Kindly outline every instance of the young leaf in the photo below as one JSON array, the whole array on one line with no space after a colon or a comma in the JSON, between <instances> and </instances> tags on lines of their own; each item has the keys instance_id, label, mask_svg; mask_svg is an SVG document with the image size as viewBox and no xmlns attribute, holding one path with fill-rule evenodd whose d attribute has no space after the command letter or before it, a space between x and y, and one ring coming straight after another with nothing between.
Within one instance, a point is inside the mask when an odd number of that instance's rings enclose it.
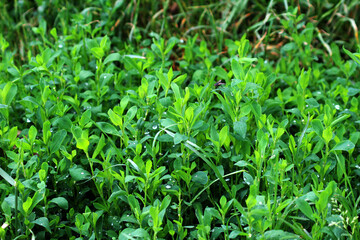
<instances>
[{"instance_id":1,"label":"young leaf","mask_svg":"<svg viewBox=\"0 0 360 240\"><path fill-rule=\"evenodd\" d=\"M79 138L78 140L77 138L77 142L76 147L83 150L85 152L89 151L88 150L89 142L88 140L83 138Z\"/></svg>"},{"instance_id":2,"label":"young leaf","mask_svg":"<svg viewBox=\"0 0 360 240\"><path fill-rule=\"evenodd\" d=\"M105 54L103 49L99 47L94 47L96 48L91 48L91 51L94 56L96 57L94 58L101 59L102 59L104 55Z\"/></svg>"}]
</instances>

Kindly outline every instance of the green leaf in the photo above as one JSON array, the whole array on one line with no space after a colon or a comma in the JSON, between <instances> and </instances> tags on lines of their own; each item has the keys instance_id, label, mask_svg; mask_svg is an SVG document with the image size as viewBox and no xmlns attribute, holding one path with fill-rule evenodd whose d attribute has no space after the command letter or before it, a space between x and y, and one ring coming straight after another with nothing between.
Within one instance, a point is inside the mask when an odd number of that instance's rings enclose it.
<instances>
[{"instance_id":1,"label":"green leaf","mask_svg":"<svg viewBox=\"0 0 360 240\"><path fill-rule=\"evenodd\" d=\"M137 110L138 110L136 106L132 106L127 112L125 118L126 116L126 122L128 122L132 120L135 116L137 112Z\"/></svg>"},{"instance_id":2,"label":"green leaf","mask_svg":"<svg viewBox=\"0 0 360 240\"><path fill-rule=\"evenodd\" d=\"M346 114L341 116L340 116L331 123L330 126L333 126L345 120L350 117L352 116L350 114Z\"/></svg>"},{"instance_id":3,"label":"green leaf","mask_svg":"<svg viewBox=\"0 0 360 240\"><path fill-rule=\"evenodd\" d=\"M82 70L81 69L79 76L80 80L82 81L90 77L94 76L94 73L90 71Z\"/></svg>"},{"instance_id":4,"label":"green leaf","mask_svg":"<svg viewBox=\"0 0 360 240\"><path fill-rule=\"evenodd\" d=\"M87 171L85 170L81 167L77 167L75 168L69 169L70 174L73 179L73 180L78 181L89 179L91 176L91 174Z\"/></svg>"},{"instance_id":5,"label":"green leaf","mask_svg":"<svg viewBox=\"0 0 360 240\"><path fill-rule=\"evenodd\" d=\"M106 64L114 61L120 61L121 59L121 55L118 53L113 53L109 55L105 58L104 63L105 66Z\"/></svg>"},{"instance_id":6,"label":"green leaf","mask_svg":"<svg viewBox=\"0 0 360 240\"><path fill-rule=\"evenodd\" d=\"M24 97L21 101L29 102L37 106L40 106L40 104L34 97L30 96L25 96L27 97Z\"/></svg>"},{"instance_id":7,"label":"green leaf","mask_svg":"<svg viewBox=\"0 0 360 240\"><path fill-rule=\"evenodd\" d=\"M78 141L77 142L76 147L84 151L85 152L89 151L88 150L89 143L88 139L80 138L76 140Z\"/></svg>"},{"instance_id":8,"label":"green leaf","mask_svg":"<svg viewBox=\"0 0 360 240\"><path fill-rule=\"evenodd\" d=\"M310 69L307 71L305 73L303 68L301 74L299 78L299 83L302 89L305 90L307 87L309 83L311 73L311 69Z\"/></svg>"},{"instance_id":9,"label":"green leaf","mask_svg":"<svg viewBox=\"0 0 360 240\"><path fill-rule=\"evenodd\" d=\"M180 99L182 97L178 86L175 82L172 82L171 85L171 89L172 89L176 99Z\"/></svg>"},{"instance_id":10,"label":"green leaf","mask_svg":"<svg viewBox=\"0 0 360 240\"><path fill-rule=\"evenodd\" d=\"M345 48L343 45L343 49L346 54L352 58L352 60L354 60L359 66L360 62L360 58L346 49Z\"/></svg>"},{"instance_id":11,"label":"green leaf","mask_svg":"<svg viewBox=\"0 0 360 240\"><path fill-rule=\"evenodd\" d=\"M50 33L54 38L57 42L58 38L58 37L56 28L52 28L50 31Z\"/></svg>"},{"instance_id":12,"label":"green leaf","mask_svg":"<svg viewBox=\"0 0 360 240\"><path fill-rule=\"evenodd\" d=\"M173 80L173 83L179 83L181 85L186 78L187 76L187 74L182 74L184 75L181 75L177 77Z\"/></svg>"},{"instance_id":13,"label":"green leaf","mask_svg":"<svg viewBox=\"0 0 360 240\"><path fill-rule=\"evenodd\" d=\"M43 140L45 144L47 144L49 140L51 135L50 128L51 125L50 120L49 122L48 120L44 122L43 125Z\"/></svg>"},{"instance_id":14,"label":"green leaf","mask_svg":"<svg viewBox=\"0 0 360 240\"><path fill-rule=\"evenodd\" d=\"M68 208L68 201L63 197L56 197L49 201L49 203L54 203L60 207L67 210Z\"/></svg>"},{"instance_id":15,"label":"green leaf","mask_svg":"<svg viewBox=\"0 0 360 240\"><path fill-rule=\"evenodd\" d=\"M265 240L280 240L291 239L295 240L298 239L302 239L297 235L292 233L286 232L282 230L269 230L264 233Z\"/></svg>"},{"instance_id":16,"label":"green leaf","mask_svg":"<svg viewBox=\"0 0 360 240\"><path fill-rule=\"evenodd\" d=\"M81 138L82 132L81 128L78 126L72 125L71 130L71 131L73 135L76 140L80 138Z\"/></svg>"},{"instance_id":17,"label":"green leaf","mask_svg":"<svg viewBox=\"0 0 360 240\"><path fill-rule=\"evenodd\" d=\"M89 109L85 111L82 115L79 122L80 127L83 127L81 128L85 127L85 126L91 119L91 110Z\"/></svg>"},{"instance_id":18,"label":"green leaf","mask_svg":"<svg viewBox=\"0 0 360 240\"><path fill-rule=\"evenodd\" d=\"M114 110L109 109L108 114L112 123L116 126L122 126L122 117L118 115L114 112L112 111Z\"/></svg>"},{"instance_id":19,"label":"green leaf","mask_svg":"<svg viewBox=\"0 0 360 240\"><path fill-rule=\"evenodd\" d=\"M215 75L219 77L221 79L225 79L223 80L228 81L228 76L226 71L221 67L217 67L219 66L215 67L215 72L214 70Z\"/></svg>"},{"instance_id":20,"label":"green leaf","mask_svg":"<svg viewBox=\"0 0 360 240\"><path fill-rule=\"evenodd\" d=\"M160 71L158 71L156 72L156 76L158 77L160 85L162 86L164 90L168 89L168 87L169 87L167 78L165 77L161 69Z\"/></svg>"},{"instance_id":21,"label":"green leaf","mask_svg":"<svg viewBox=\"0 0 360 240\"><path fill-rule=\"evenodd\" d=\"M62 129L54 134L52 140L50 144L50 152L51 154L54 153L60 149L60 147L64 140L67 135L67 134L66 130Z\"/></svg>"},{"instance_id":22,"label":"green leaf","mask_svg":"<svg viewBox=\"0 0 360 240\"><path fill-rule=\"evenodd\" d=\"M236 79L242 79L242 72L241 67L239 63L239 62L234 59L233 59L231 63L231 65L232 71Z\"/></svg>"},{"instance_id":23,"label":"green leaf","mask_svg":"<svg viewBox=\"0 0 360 240\"><path fill-rule=\"evenodd\" d=\"M99 47L94 47L96 48L91 48L91 51L94 56L98 59L102 59L104 55L105 54L103 49Z\"/></svg>"},{"instance_id":24,"label":"green leaf","mask_svg":"<svg viewBox=\"0 0 360 240\"><path fill-rule=\"evenodd\" d=\"M122 110L123 111L126 107L128 104L130 100L130 97L129 96L125 96L121 99L120 104L120 106ZM119 114L116 110L115 112ZM122 114L122 113L123 112L119 113Z\"/></svg>"},{"instance_id":25,"label":"green leaf","mask_svg":"<svg viewBox=\"0 0 360 240\"><path fill-rule=\"evenodd\" d=\"M184 145L191 150L207 164L214 172L217 178L219 179L223 186L230 195L232 194L230 189L223 177L216 166L215 165L211 160L207 159L207 157L203 150L197 145L189 140L188 139ZM172 139L175 135L175 134L165 129L164 129L166 133L172 137ZM201 152L201 153L199 152L200 150Z\"/></svg>"},{"instance_id":26,"label":"green leaf","mask_svg":"<svg viewBox=\"0 0 360 240\"><path fill-rule=\"evenodd\" d=\"M71 131L72 123L72 122L68 116L64 116L62 117L61 117L55 120L54 121L52 124L60 129L65 129L65 130L70 132Z\"/></svg>"},{"instance_id":27,"label":"green leaf","mask_svg":"<svg viewBox=\"0 0 360 240\"><path fill-rule=\"evenodd\" d=\"M244 117L239 120L241 121L238 121L234 122L234 131L235 133L240 135L242 139L243 137L243 140L246 136L247 129L247 125L246 120L247 122L247 117Z\"/></svg>"},{"instance_id":28,"label":"green leaf","mask_svg":"<svg viewBox=\"0 0 360 240\"><path fill-rule=\"evenodd\" d=\"M172 98L170 97L163 97L165 98L160 98L159 101L163 107L167 108L173 104Z\"/></svg>"},{"instance_id":29,"label":"green leaf","mask_svg":"<svg viewBox=\"0 0 360 240\"><path fill-rule=\"evenodd\" d=\"M100 139L94 152L92 156L93 159L94 157L94 160L101 151L105 145L105 140L104 135L101 135Z\"/></svg>"},{"instance_id":30,"label":"green leaf","mask_svg":"<svg viewBox=\"0 0 360 240\"><path fill-rule=\"evenodd\" d=\"M36 127L32 125L29 129L28 133L29 139L31 144L33 144L35 140L37 135L37 131Z\"/></svg>"},{"instance_id":31,"label":"green leaf","mask_svg":"<svg viewBox=\"0 0 360 240\"><path fill-rule=\"evenodd\" d=\"M48 98L51 93L51 91L49 87L50 86L45 86L44 90L43 91L42 96L41 96L43 104L44 104L46 103Z\"/></svg>"},{"instance_id":32,"label":"green leaf","mask_svg":"<svg viewBox=\"0 0 360 240\"><path fill-rule=\"evenodd\" d=\"M178 144L183 141L188 139L188 137L182 134L178 133L176 133L174 137L174 144Z\"/></svg>"},{"instance_id":33,"label":"green leaf","mask_svg":"<svg viewBox=\"0 0 360 240\"><path fill-rule=\"evenodd\" d=\"M118 239L128 239L132 240L139 239L151 239L150 235L149 234L145 229L139 228L135 229L131 228L125 228L120 234Z\"/></svg>"},{"instance_id":34,"label":"green leaf","mask_svg":"<svg viewBox=\"0 0 360 240\"><path fill-rule=\"evenodd\" d=\"M0 176L4 178L10 185L15 186L16 183L14 179L0 167Z\"/></svg>"},{"instance_id":35,"label":"green leaf","mask_svg":"<svg viewBox=\"0 0 360 240\"><path fill-rule=\"evenodd\" d=\"M100 129L101 130L105 133L118 136L121 137L121 136L118 130L116 130L116 128L112 125L106 122L97 122L96 124Z\"/></svg>"},{"instance_id":36,"label":"green leaf","mask_svg":"<svg viewBox=\"0 0 360 240\"><path fill-rule=\"evenodd\" d=\"M318 108L320 106L316 99L312 98L308 98L310 99L306 99L305 101L309 106L311 108Z\"/></svg>"},{"instance_id":37,"label":"green leaf","mask_svg":"<svg viewBox=\"0 0 360 240\"><path fill-rule=\"evenodd\" d=\"M208 181L208 175L207 177L208 172L206 171L199 171L197 172L192 175L192 179L190 179L194 182L199 183L203 185L205 185Z\"/></svg>"},{"instance_id":38,"label":"green leaf","mask_svg":"<svg viewBox=\"0 0 360 240\"><path fill-rule=\"evenodd\" d=\"M219 140L219 135L215 127L212 125L210 129L210 136L213 141L218 142L219 142L220 138Z\"/></svg>"},{"instance_id":39,"label":"green leaf","mask_svg":"<svg viewBox=\"0 0 360 240\"><path fill-rule=\"evenodd\" d=\"M257 58L253 58L243 57L239 59L239 62L242 63L251 63L258 60Z\"/></svg>"},{"instance_id":40,"label":"green leaf","mask_svg":"<svg viewBox=\"0 0 360 240\"><path fill-rule=\"evenodd\" d=\"M336 145L331 151L335 151L337 150L344 151L348 151L352 150L355 146L356 145L349 140L345 140L343 141L342 141L337 144Z\"/></svg>"},{"instance_id":41,"label":"green leaf","mask_svg":"<svg viewBox=\"0 0 360 240\"><path fill-rule=\"evenodd\" d=\"M314 119L316 120L312 120L311 125L313 129L316 133L317 135L321 137L323 132L324 128L320 120L318 119Z\"/></svg>"},{"instance_id":42,"label":"green leaf","mask_svg":"<svg viewBox=\"0 0 360 240\"><path fill-rule=\"evenodd\" d=\"M32 202L32 198L28 196L26 201L24 202L23 202L22 206L25 213L28 214L30 207L31 209Z\"/></svg>"},{"instance_id":43,"label":"green leaf","mask_svg":"<svg viewBox=\"0 0 360 240\"><path fill-rule=\"evenodd\" d=\"M2 93L3 95L3 100L5 105L10 105L13 99L16 95L17 91L17 86L11 82L8 82L5 86Z\"/></svg>"},{"instance_id":44,"label":"green leaf","mask_svg":"<svg viewBox=\"0 0 360 240\"><path fill-rule=\"evenodd\" d=\"M228 131L228 127L229 129L228 125L225 125L221 130L219 134L220 146L224 146L222 145L226 144L225 146L229 145L227 143L229 142Z\"/></svg>"},{"instance_id":45,"label":"green leaf","mask_svg":"<svg viewBox=\"0 0 360 240\"><path fill-rule=\"evenodd\" d=\"M48 219L45 217L41 217L37 219L31 222L38 225L39 225L43 227L49 232L51 233L51 231Z\"/></svg>"},{"instance_id":46,"label":"green leaf","mask_svg":"<svg viewBox=\"0 0 360 240\"><path fill-rule=\"evenodd\" d=\"M336 186L336 183L333 181L331 181L328 185L320 194L319 200L316 203L316 207L318 211L318 212L324 214L325 211L327 211L327 207L329 200L330 196L332 195L335 190Z\"/></svg>"},{"instance_id":47,"label":"green leaf","mask_svg":"<svg viewBox=\"0 0 360 240\"><path fill-rule=\"evenodd\" d=\"M313 212L308 202L301 198L297 198L299 199L296 199L296 204L298 208L303 214L309 218L309 219L314 220Z\"/></svg>"},{"instance_id":48,"label":"green leaf","mask_svg":"<svg viewBox=\"0 0 360 240\"><path fill-rule=\"evenodd\" d=\"M248 165L248 163L246 161L242 160L239 161L234 164L239 167L244 167Z\"/></svg>"},{"instance_id":49,"label":"green leaf","mask_svg":"<svg viewBox=\"0 0 360 240\"><path fill-rule=\"evenodd\" d=\"M331 141L333 135L332 130L332 129L330 126L326 128L323 132L322 136L327 144Z\"/></svg>"},{"instance_id":50,"label":"green leaf","mask_svg":"<svg viewBox=\"0 0 360 240\"><path fill-rule=\"evenodd\" d=\"M243 175L244 182L250 186L253 185L254 181L254 179L251 175L246 172L244 172Z\"/></svg>"}]
</instances>

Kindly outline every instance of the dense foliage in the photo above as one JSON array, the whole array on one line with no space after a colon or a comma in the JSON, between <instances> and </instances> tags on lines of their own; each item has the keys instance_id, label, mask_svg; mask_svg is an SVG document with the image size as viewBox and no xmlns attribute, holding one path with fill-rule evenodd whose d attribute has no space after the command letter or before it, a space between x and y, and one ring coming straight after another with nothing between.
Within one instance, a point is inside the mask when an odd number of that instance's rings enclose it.
<instances>
[{"instance_id":1,"label":"dense foliage","mask_svg":"<svg viewBox=\"0 0 360 240\"><path fill-rule=\"evenodd\" d=\"M358 1L298 1L290 4L286 1L166 1L39 1L0 2L0 162L0 239L164 239L360 239L360 228L358 218L360 211L359 100L360 96L359 69L360 59L357 20Z\"/></svg>"}]
</instances>

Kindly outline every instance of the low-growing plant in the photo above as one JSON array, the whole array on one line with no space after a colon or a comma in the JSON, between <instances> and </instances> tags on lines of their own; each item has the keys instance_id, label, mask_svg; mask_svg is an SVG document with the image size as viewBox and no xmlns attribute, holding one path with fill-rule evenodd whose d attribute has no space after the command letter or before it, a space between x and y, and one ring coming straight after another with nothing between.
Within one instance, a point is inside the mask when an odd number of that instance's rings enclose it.
<instances>
[{"instance_id":1,"label":"low-growing plant","mask_svg":"<svg viewBox=\"0 0 360 240\"><path fill-rule=\"evenodd\" d=\"M353 45L337 41L335 36L327 37L322 29L326 16L347 18L355 32L351 16L358 3L344 1L332 7L322 3L314 3L320 10L314 10L313 5L300 1L297 6L286 1L271 1L267 7L261 3L212 2L194 6L185 1L162 1L160 10L146 23L141 13L147 8L155 13L161 5L154 2L95 1L93 5L86 1L84 10L76 3L66 2L65 6L48 1L26 2L15 2L14 10L9 10L8 4L0 3L1 16L16 16L15 20L0 23L0 28L6 30L0 37L0 206L0 239L296 239L358 239L360 235L358 216L360 199L357 180L360 174L358 142L360 135L358 129L360 85L356 80L359 76L360 53L348 49ZM265 15L265 19L249 27L248 34L236 33L243 28L233 21L246 10L246 6ZM37 7L38 16L31 18L31 32L23 33L27 7ZM179 28L171 35L171 23L166 19L170 16L177 22L184 19ZM276 39L270 31L280 31L281 47L270 48ZM317 23L310 18L315 11L321 12L327 10ZM129 41L120 43L117 35L127 33ZM12 34L8 29L16 21L20 24ZM217 8L227 14L228 18L218 17ZM125 19L130 19L130 26L118 26ZM51 5L60 10L54 19L54 9L45 8ZM196 26L192 26L195 14L200 16ZM276 14L282 6L286 10L282 15ZM19 36L19 47L15 43L15 36ZM150 32L160 26L160 33ZM306 4L308 13L300 11ZM342 24L330 23L337 29ZM254 40L264 30L258 42ZM351 13L344 10L349 4ZM23 44L29 47L25 54ZM186 25L187 31L179 34ZM119 18L116 11L124 13Z\"/></svg>"}]
</instances>

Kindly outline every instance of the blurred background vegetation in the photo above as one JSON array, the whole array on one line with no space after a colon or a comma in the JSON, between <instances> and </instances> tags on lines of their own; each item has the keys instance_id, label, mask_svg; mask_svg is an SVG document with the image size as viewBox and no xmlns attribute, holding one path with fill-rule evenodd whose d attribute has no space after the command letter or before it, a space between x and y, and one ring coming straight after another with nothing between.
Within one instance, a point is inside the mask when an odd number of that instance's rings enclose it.
<instances>
[{"instance_id":1,"label":"blurred background vegetation","mask_svg":"<svg viewBox=\"0 0 360 240\"><path fill-rule=\"evenodd\" d=\"M73 34L83 30L89 38L107 35L111 38L114 51L128 46L142 47L150 45L152 37L162 37L166 39L173 37L185 40L198 34L198 40L205 40L211 43L211 50L220 53L226 50L224 39L238 40L245 32L253 47L253 52L259 57L270 59L277 59L290 49L294 48L294 44L303 45L310 44L311 54L316 54L316 50L327 55L332 55L331 42L348 49L356 50L359 43L358 30L360 0L318 0L314 1L304 0L291 1L285 0L273 0L269 1L261 0L252 1L220 0L200 1L170 0L155 1L149 0L134 0L130 1L118 0L88 0L82 1L38 0L34 1L14 0L14 1L0 1L0 27L2 34L6 36L17 61L23 61L30 50L32 54L36 53L39 43L46 44L45 33L56 27L58 35L64 36L63 42L82 41L74 38L80 34ZM307 43L306 39L312 40Z\"/></svg>"}]
</instances>

